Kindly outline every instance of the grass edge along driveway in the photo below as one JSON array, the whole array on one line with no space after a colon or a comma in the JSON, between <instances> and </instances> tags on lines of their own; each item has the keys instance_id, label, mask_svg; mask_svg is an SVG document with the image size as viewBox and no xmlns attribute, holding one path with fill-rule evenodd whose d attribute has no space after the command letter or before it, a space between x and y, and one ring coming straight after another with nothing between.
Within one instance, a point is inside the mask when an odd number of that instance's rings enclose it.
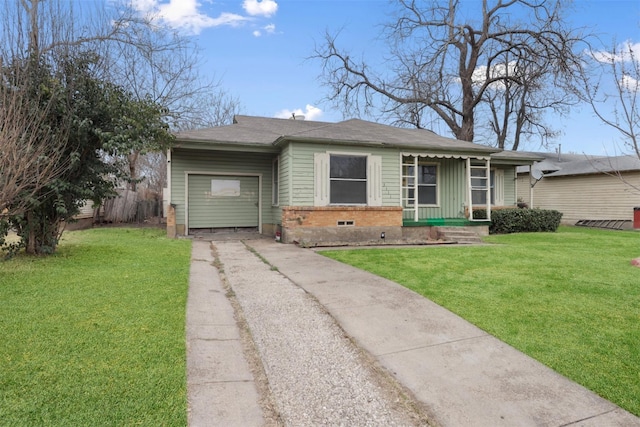
<instances>
[{"instance_id":1,"label":"grass edge along driveway","mask_svg":"<svg viewBox=\"0 0 640 427\"><path fill-rule=\"evenodd\" d=\"M452 311L495 336L634 414L640 416L640 288L640 269L630 265L630 259L640 256L640 233L631 231L612 231L562 226L557 233L529 233L489 236L484 240L492 245L322 251L323 255L360 268L394 281L421 294Z\"/></svg>"},{"instance_id":2,"label":"grass edge along driveway","mask_svg":"<svg viewBox=\"0 0 640 427\"><path fill-rule=\"evenodd\" d=\"M129 425L178 426L187 424L186 376L185 311L190 260L190 241L165 239L162 229L106 228L65 233L57 255L40 258L19 257L0 263L0 367L0 425Z\"/></svg>"}]
</instances>

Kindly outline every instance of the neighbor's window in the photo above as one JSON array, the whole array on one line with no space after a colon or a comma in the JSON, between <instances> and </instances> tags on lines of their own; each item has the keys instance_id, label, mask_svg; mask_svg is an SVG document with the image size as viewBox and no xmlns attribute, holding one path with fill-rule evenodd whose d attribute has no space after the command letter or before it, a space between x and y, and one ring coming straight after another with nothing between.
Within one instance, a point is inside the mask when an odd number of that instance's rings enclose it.
<instances>
[{"instance_id":1,"label":"neighbor's window","mask_svg":"<svg viewBox=\"0 0 640 427\"><path fill-rule=\"evenodd\" d=\"M272 205L277 206L279 203L279 158L275 158L273 162L272 169Z\"/></svg>"},{"instance_id":2,"label":"neighbor's window","mask_svg":"<svg viewBox=\"0 0 640 427\"><path fill-rule=\"evenodd\" d=\"M330 155L330 204L367 204L367 156L342 155Z\"/></svg>"}]
</instances>

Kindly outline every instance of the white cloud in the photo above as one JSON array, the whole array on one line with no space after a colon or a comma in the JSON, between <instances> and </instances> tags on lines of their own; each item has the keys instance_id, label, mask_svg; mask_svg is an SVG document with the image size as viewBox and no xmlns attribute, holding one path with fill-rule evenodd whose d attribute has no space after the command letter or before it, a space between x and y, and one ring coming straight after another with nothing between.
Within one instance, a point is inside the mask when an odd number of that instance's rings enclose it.
<instances>
[{"instance_id":1,"label":"white cloud","mask_svg":"<svg viewBox=\"0 0 640 427\"><path fill-rule=\"evenodd\" d=\"M299 108L294 110L284 109L275 114L275 118L291 118L294 113L296 117L297 116L304 116L306 120L317 120L321 118L323 114L322 110L309 104L307 104L304 111Z\"/></svg>"},{"instance_id":2,"label":"white cloud","mask_svg":"<svg viewBox=\"0 0 640 427\"><path fill-rule=\"evenodd\" d=\"M260 29L262 30L257 30L253 31L253 36L258 37L262 36L263 32L261 31L263 31L267 34L274 34L276 28L275 24L270 24Z\"/></svg>"},{"instance_id":3,"label":"white cloud","mask_svg":"<svg viewBox=\"0 0 640 427\"><path fill-rule=\"evenodd\" d=\"M277 2L273 0L243 0L243 6L244 10L251 16L262 16L269 17L275 14L278 8Z\"/></svg>"},{"instance_id":4,"label":"white cloud","mask_svg":"<svg viewBox=\"0 0 640 427\"><path fill-rule=\"evenodd\" d=\"M609 63L618 62L629 62L633 60L640 61L640 42L634 43L628 40L615 47L614 51L601 51L593 52L592 56L596 61Z\"/></svg>"},{"instance_id":5,"label":"white cloud","mask_svg":"<svg viewBox=\"0 0 640 427\"><path fill-rule=\"evenodd\" d=\"M206 28L221 26L225 25L230 26L238 26L250 19L233 13L221 13L216 19L205 14L200 11L200 5L197 0L171 0L167 1L159 0L132 0L131 4L134 9L143 14L159 20L173 28L177 29L181 29L193 34L197 34Z\"/></svg>"},{"instance_id":6,"label":"white cloud","mask_svg":"<svg viewBox=\"0 0 640 427\"><path fill-rule=\"evenodd\" d=\"M488 66L481 66L475 69L472 78L474 84L480 86L488 79L501 78L511 75L515 75L516 71L516 62L512 61L507 64L497 64L490 69L488 75L487 74ZM503 84L500 80L491 84L491 88L497 89L504 88Z\"/></svg>"},{"instance_id":7,"label":"white cloud","mask_svg":"<svg viewBox=\"0 0 640 427\"><path fill-rule=\"evenodd\" d=\"M640 80L629 75L624 74L620 80L620 86L628 91L632 93L639 93L640 95Z\"/></svg>"}]
</instances>

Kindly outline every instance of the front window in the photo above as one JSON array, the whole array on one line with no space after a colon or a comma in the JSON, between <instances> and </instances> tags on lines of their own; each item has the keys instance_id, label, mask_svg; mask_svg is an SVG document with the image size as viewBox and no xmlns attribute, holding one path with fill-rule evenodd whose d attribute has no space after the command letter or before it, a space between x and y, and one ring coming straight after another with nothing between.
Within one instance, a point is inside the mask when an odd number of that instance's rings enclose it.
<instances>
[{"instance_id":1,"label":"front window","mask_svg":"<svg viewBox=\"0 0 640 427\"><path fill-rule=\"evenodd\" d=\"M437 165L418 165L418 203L426 205L437 205Z\"/></svg>"},{"instance_id":2,"label":"front window","mask_svg":"<svg viewBox=\"0 0 640 427\"><path fill-rule=\"evenodd\" d=\"M431 205L433 206L438 204L438 192L437 188L438 180L438 168L437 164L433 164L420 162L414 156L408 156L403 158L403 187L405 206L414 206L416 199L419 205Z\"/></svg>"},{"instance_id":3,"label":"front window","mask_svg":"<svg viewBox=\"0 0 640 427\"><path fill-rule=\"evenodd\" d=\"M473 205L487 205L487 184L490 189L491 204L495 205L495 171L491 170L488 179L486 173L486 168L482 167L476 168L472 167L471 172L472 200Z\"/></svg>"},{"instance_id":4,"label":"front window","mask_svg":"<svg viewBox=\"0 0 640 427\"><path fill-rule=\"evenodd\" d=\"M340 155L330 155L330 204L367 204L367 156Z\"/></svg>"}]
</instances>

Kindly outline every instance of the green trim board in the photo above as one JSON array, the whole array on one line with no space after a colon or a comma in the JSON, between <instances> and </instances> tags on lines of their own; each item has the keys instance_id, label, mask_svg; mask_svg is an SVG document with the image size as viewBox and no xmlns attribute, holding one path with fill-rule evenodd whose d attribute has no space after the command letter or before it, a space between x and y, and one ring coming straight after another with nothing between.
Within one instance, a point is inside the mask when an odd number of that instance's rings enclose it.
<instances>
[{"instance_id":1,"label":"green trim board","mask_svg":"<svg viewBox=\"0 0 640 427\"><path fill-rule=\"evenodd\" d=\"M491 224L491 221L470 221L466 219L460 218L430 218L417 221L403 219L403 227L413 227L436 226L449 226L453 227L460 226L458 227L467 226L486 226Z\"/></svg>"}]
</instances>

